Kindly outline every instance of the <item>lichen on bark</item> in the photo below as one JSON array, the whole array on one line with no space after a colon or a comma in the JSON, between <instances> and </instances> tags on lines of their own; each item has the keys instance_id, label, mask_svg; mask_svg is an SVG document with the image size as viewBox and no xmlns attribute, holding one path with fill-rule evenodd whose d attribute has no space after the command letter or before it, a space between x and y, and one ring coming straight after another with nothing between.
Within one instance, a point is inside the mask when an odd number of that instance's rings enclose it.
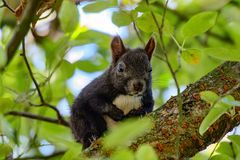
<instances>
[{"instance_id":1,"label":"lichen on bark","mask_svg":"<svg viewBox=\"0 0 240 160\"><path fill-rule=\"evenodd\" d=\"M142 136L137 138L137 140L129 146L134 150L138 148L138 146L144 143L147 143L154 147L160 159L182 159L192 157L198 152L204 149L209 145L216 142L240 123L240 116L239 112L236 112L236 116L233 118L226 114L220 117L207 131L202 137L199 133L199 127L202 121L211 109L211 105L200 99L200 92L208 90L212 91L221 96L231 91L231 95L237 100L240 100L240 89L239 85L240 79L240 62L225 62L206 75L196 82L189 85L181 94L182 102L182 126L179 126L178 117L179 117L178 108L177 97L172 97L161 107L148 115L154 122L154 126L151 131ZM98 143L97 147L95 146L87 152L88 156L99 154L105 154ZM178 137L179 139L179 152L176 143ZM175 154L178 150L179 155Z\"/></svg>"}]
</instances>

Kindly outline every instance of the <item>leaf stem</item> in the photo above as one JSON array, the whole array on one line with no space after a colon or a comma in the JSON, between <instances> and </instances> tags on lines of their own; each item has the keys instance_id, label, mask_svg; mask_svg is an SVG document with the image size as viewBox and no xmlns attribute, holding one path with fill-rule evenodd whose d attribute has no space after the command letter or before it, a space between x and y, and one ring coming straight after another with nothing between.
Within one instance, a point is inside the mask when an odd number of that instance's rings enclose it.
<instances>
[{"instance_id":1,"label":"leaf stem","mask_svg":"<svg viewBox=\"0 0 240 160\"><path fill-rule=\"evenodd\" d=\"M10 115L19 116L32 119L43 121L51 123L58 124L68 127L69 127L69 124L68 123L64 123L60 122L60 124L58 119L48 118L50 117L45 117L33 114L26 112L19 112L15 111L11 111L9 112L8 112L4 114L5 116Z\"/></svg>"}]
</instances>

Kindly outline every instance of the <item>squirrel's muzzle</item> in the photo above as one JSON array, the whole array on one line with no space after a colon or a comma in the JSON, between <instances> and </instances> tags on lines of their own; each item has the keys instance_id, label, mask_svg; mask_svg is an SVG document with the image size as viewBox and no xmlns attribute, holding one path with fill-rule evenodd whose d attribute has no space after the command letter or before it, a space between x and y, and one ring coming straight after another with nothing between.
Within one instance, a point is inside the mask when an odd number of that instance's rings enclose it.
<instances>
[{"instance_id":1,"label":"squirrel's muzzle","mask_svg":"<svg viewBox=\"0 0 240 160\"><path fill-rule=\"evenodd\" d=\"M128 94L135 95L139 95L143 93L145 91L146 87L146 82L143 80L137 79L133 79L135 80L131 80L129 84L128 82L128 89L130 93Z\"/></svg>"},{"instance_id":2,"label":"squirrel's muzzle","mask_svg":"<svg viewBox=\"0 0 240 160\"><path fill-rule=\"evenodd\" d=\"M133 87L135 91L140 92L142 91L143 87L143 83L140 81L136 81L138 82L133 83Z\"/></svg>"}]
</instances>

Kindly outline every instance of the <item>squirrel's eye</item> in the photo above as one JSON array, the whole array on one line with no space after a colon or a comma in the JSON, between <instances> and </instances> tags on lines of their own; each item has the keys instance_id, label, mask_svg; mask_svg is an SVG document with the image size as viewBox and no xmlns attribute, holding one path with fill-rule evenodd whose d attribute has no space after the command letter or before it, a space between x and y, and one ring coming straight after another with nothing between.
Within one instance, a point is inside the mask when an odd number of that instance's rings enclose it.
<instances>
[{"instance_id":1,"label":"squirrel's eye","mask_svg":"<svg viewBox=\"0 0 240 160\"><path fill-rule=\"evenodd\" d=\"M117 70L119 72L124 72L124 65L123 64L119 64Z\"/></svg>"}]
</instances>

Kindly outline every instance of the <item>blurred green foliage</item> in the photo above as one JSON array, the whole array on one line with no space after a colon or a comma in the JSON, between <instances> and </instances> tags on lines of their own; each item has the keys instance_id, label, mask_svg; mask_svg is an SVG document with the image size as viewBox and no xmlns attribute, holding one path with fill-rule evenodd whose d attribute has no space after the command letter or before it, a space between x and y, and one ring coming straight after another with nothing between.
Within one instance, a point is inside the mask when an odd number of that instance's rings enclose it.
<instances>
[{"instance_id":1,"label":"blurred green foliage","mask_svg":"<svg viewBox=\"0 0 240 160\"><path fill-rule=\"evenodd\" d=\"M6 8L0 8L0 15L0 68L4 68L0 74L0 159L4 159L12 153L15 158L51 156L47 159L80 159L81 145L74 142L69 128L56 124L5 114L11 111L25 112L51 118L56 118L55 112L49 108L33 106L30 104L40 104L40 99L22 57L18 55L22 52L21 46L8 66L4 67L7 60L6 47L13 33L16 22L11 12ZM239 30L240 24L240 2L236 0L196 0L192 1L182 0L173 0L168 3L168 7L164 18L163 35L163 41L166 47L168 58L174 70L178 70L176 76L179 83L182 88L195 81L226 60L240 61L240 34ZM109 34L100 32L81 25L81 16L76 5L71 0L64 0L60 9L55 11L45 23L49 27L41 28L36 25L39 36L33 36L30 32L26 38L27 46L27 57L36 79L39 85L45 101L57 107L60 100L67 98L69 111L74 98L73 93L67 85L67 81L71 78L77 69L86 72L102 71L107 67L110 61L110 50L109 46L111 38ZM78 5L86 13L98 13L105 10L113 11L112 21L117 27L128 26L128 36L123 41L130 47L143 46L141 39L146 42L151 35L155 36L158 44L160 43L159 28L162 22L165 0L125 0L121 1L113 0L106 1L102 0ZM157 159L154 149L147 145L141 146L135 153L127 148L126 144L151 127L151 122L145 119L123 123L105 138L105 145L111 148L118 148L109 159L117 160L124 159L128 160ZM153 87L155 103L155 108L160 107L170 96L175 94L175 88L171 74L165 62L160 60L163 56L160 45L158 45L152 60L153 72ZM240 143L239 136L231 135L228 142L221 142L210 159L240 159ZM88 59L83 59L72 63L64 58L71 48L86 44L97 44L97 53ZM222 100L214 106L222 108L219 113L212 111L200 129L201 134L220 116L228 110L222 106L229 106L228 109L240 102L230 99ZM33 45L42 51L41 55L44 60L44 69L39 68L34 61L35 50L31 51ZM209 154L198 153L193 160L209 159ZM42 152L39 147L54 146L54 151L50 153ZM214 98L208 93L203 99L211 103ZM9 0L9 5L17 6L18 2ZM48 141L48 145L41 144L43 140ZM157 17L155 21L152 13ZM28 52L33 52L32 56Z\"/></svg>"},{"instance_id":2,"label":"blurred green foliage","mask_svg":"<svg viewBox=\"0 0 240 160\"><path fill-rule=\"evenodd\" d=\"M240 101L235 101L233 97L230 95L225 96L223 97L219 97L216 93L209 91L204 91L200 93L201 97L201 99L206 101L206 102L210 103L212 107L208 114L204 119L201 124L199 128L199 132L202 136L204 134L211 125L225 113L230 113L228 114L232 117L234 117L235 113L235 106L238 106L240 103Z\"/></svg>"}]
</instances>

